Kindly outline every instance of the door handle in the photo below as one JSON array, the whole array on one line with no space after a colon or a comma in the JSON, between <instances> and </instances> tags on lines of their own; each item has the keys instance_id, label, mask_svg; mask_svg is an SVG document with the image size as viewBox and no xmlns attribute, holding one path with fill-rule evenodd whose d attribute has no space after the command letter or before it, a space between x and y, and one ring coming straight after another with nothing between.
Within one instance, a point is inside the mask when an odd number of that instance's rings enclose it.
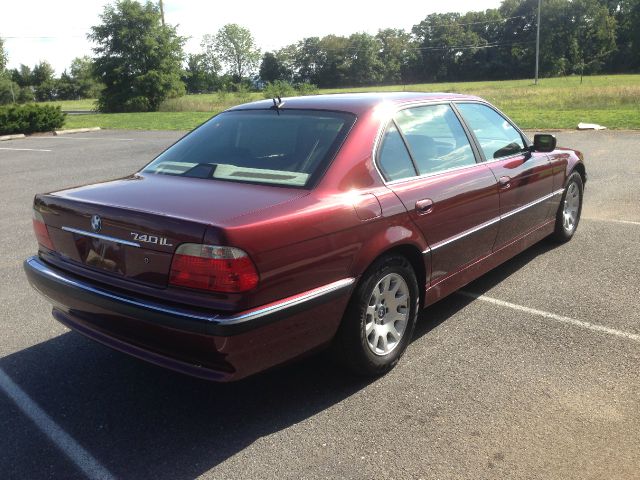
<instances>
[{"instance_id":1,"label":"door handle","mask_svg":"<svg viewBox=\"0 0 640 480\"><path fill-rule=\"evenodd\" d=\"M500 189L507 189L511 187L510 181L511 183L511 178L507 176L501 176L498 181L500 186Z\"/></svg>"},{"instance_id":2,"label":"door handle","mask_svg":"<svg viewBox=\"0 0 640 480\"><path fill-rule=\"evenodd\" d=\"M415 205L416 210L419 215L422 215L430 213L433 209L433 201L430 199L421 199L423 200L418 200Z\"/></svg>"}]
</instances>

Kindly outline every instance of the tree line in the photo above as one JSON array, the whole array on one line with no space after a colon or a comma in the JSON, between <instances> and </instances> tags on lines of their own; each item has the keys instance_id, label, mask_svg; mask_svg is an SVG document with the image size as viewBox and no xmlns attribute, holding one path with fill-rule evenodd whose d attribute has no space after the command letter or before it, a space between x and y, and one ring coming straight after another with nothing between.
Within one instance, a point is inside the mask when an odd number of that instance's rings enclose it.
<instances>
[{"instance_id":1,"label":"tree line","mask_svg":"<svg viewBox=\"0 0 640 480\"><path fill-rule=\"evenodd\" d=\"M532 78L534 70L538 0L504 0L499 8L464 13L430 14L409 31L398 29L382 29L375 35L357 33L347 36L310 37L276 51L264 53L260 71L261 78L268 81L283 80L312 82L323 88L332 87L407 83ZM640 70L640 0L543 0L540 29L540 71L542 76L632 72Z\"/></svg>"},{"instance_id":2,"label":"tree line","mask_svg":"<svg viewBox=\"0 0 640 480\"><path fill-rule=\"evenodd\" d=\"M32 68L23 65L10 71L5 70L6 56L0 39L0 103L58 99L98 97L98 108L103 111L138 111L157 110L163 99L193 93L281 86L288 92L292 85L316 85L323 88L430 82L531 78L534 66L538 0L504 0L499 8L464 13L431 14L409 29L380 29L377 34L357 33L345 36L308 37L275 51L261 53L250 31L236 24L225 25L218 32L202 37L201 52L185 55L183 49L186 38L178 35L175 27L163 24L158 6L151 2L143 4L133 0L120 0L105 7L100 24L92 27L88 36L94 43L94 56L79 58L58 78L54 78L51 66L44 61ZM577 74L640 72L640 0L543 0L540 27L540 72L542 77Z\"/></svg>"},{"instance_id":3,"label":"tree line","mask_svg":"<svg viewBox=\"0 0 640 480\"><path fill-rule=\"evenodd\" d=\"M94 98L99 94L100 88L99 82L95 78L93 70L93 61L89 56L83 56L73 60L68 70L63 71L59 77L55 77L55 70L47 61L41 61L32 68L23 64L16 68L5 71L4 78L0 72L0 104L13 103L24 103L36 101L67 100L86 98Z\"/></svg>"}]
</instances>

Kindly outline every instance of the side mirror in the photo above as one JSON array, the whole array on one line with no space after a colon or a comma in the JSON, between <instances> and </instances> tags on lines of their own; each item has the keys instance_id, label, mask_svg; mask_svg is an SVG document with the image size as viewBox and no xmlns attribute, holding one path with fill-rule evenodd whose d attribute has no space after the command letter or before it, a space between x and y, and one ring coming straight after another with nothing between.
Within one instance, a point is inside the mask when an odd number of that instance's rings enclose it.
<instances>
[{"instance_id":1,"label":"side mirror","mask_svg":"<svg viewBox=\"0 0 640 480\"><path fill-rule=\"evenodd\" d=\"M551 134L535 134L534 139L532 150L539 152L552 152L556 147L556 137Z\"/></svg>"}]
</instances>

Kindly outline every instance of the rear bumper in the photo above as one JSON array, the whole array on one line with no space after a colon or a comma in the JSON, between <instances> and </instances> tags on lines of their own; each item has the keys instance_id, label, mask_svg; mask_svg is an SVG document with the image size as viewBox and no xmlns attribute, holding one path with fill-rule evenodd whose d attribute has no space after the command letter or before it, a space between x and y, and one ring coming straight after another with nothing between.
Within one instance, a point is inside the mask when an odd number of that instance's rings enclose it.
<instances>
[{"instance_id":1,"label":"rear bumper","mask_svg":"<svg viewBox=\"0 0 640 480\"><path fill-rule=\"evenodd\" d=\"M130 296L125 292L115 291L51 266L36 256L24 261L24 268L30 284L52 303L54 317L69 327L93 339L124 352L171 369L217 381L234 380L286 361L329 342L336 332L354 283L354 278L348 278L253 309L233 314L228 314L161 304L155 301Z\"/></svg>"}]
</instances>

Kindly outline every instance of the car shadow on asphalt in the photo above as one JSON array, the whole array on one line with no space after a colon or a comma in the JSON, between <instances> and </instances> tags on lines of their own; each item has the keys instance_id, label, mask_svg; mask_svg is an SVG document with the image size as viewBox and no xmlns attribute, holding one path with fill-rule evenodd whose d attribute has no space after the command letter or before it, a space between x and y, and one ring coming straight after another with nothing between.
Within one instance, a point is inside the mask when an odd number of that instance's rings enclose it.
<instances>
[{"instance_id":1,"label":"car shadow on asphalt","mask_svg":"<svg viewBox=\"0 0 640 480\"><path fill-rule=\"evenodd\" d=\"M492 270L461 289L475 294L482 295L528 264L537 257L562 246L563 245L546 238ZM422 311L414 333L414 341L427 334L439 325L473 302L477 301L476 299L454 293Z\"/></svg>"},{"instance_id":2,"label":"car shadow on asphalt","mask_svg":"<svg viewBox=\"0 0 640 480\"><path fill-rule=\"evenodd\" d=\"M326 356L321 354L230 384L216 384L170 372L123 355L70 332L0 359L0 367L67 432L118 478L195 478L243 450L260 439L309 418L342 401L376 380L352 376L327 362ZM553 249L553 244L543 241L468 286L467 290L482 293L504 280L539 255ZM458 295L452 295L426 310L417 325L415 342L475 300ZM32 471L33 458L28 455L14 455L10 465L1 466L8 477L21 477L21 472ZM26 428L1 437L0 448L9 452L18 435L29 435ZM0 425L7 425L11 412L0 412ZM40 458L40 462L47 464L47 458Z\"/></svg>"}]
</instances>

